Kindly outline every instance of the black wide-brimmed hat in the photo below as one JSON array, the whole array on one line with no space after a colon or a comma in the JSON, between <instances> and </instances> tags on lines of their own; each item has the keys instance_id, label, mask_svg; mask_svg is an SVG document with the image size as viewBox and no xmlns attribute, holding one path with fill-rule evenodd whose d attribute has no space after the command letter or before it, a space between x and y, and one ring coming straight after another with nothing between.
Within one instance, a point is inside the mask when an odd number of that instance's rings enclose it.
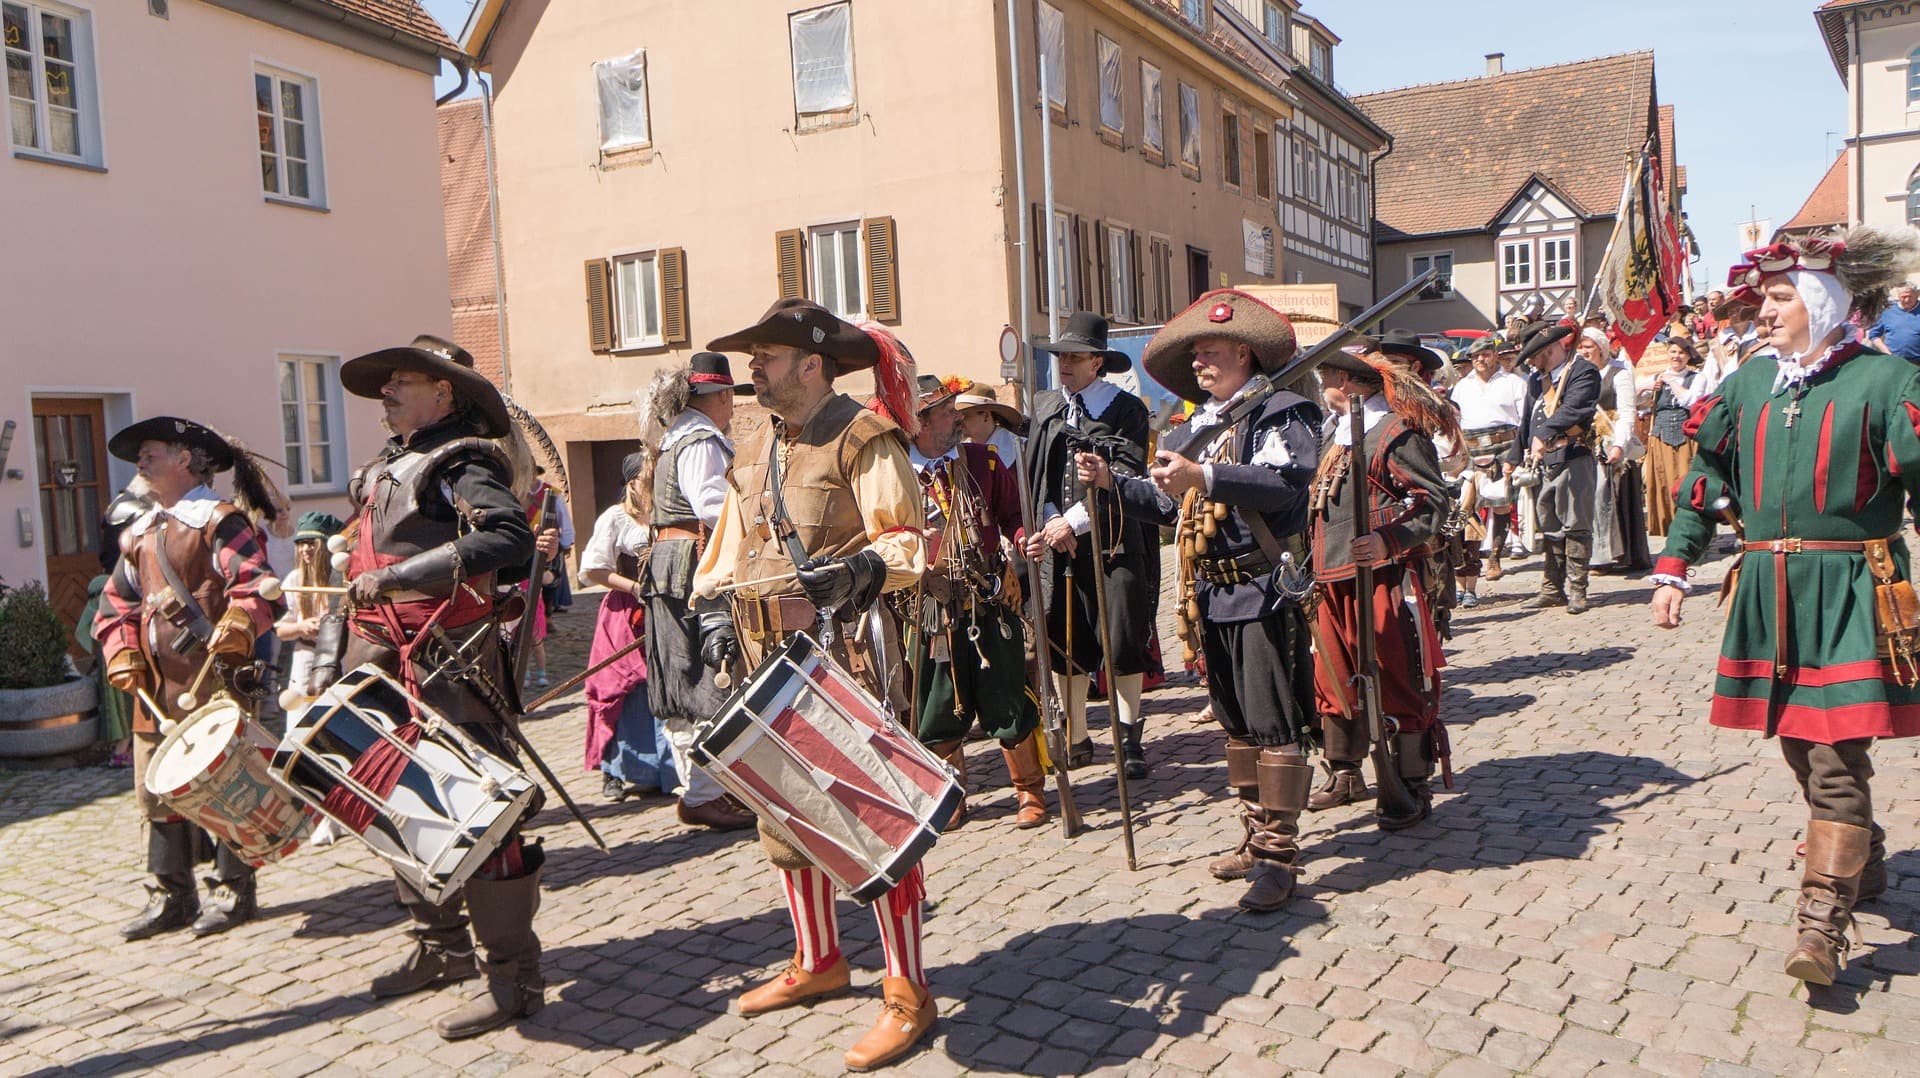
<instances>
[{"instance_id":1,"label":"black wide-brimmed hat","mask_svg":"<svg viewBox=\"0 0 1920 1078\"><path fill-rule=\"evenodd\" d=\"M880 359L879 347L868 334L814 302L805 299L791 298L779 300L768 309L757 323L709 342L706 348L722 352L750 352L754 343L787 346L833 358L839 374L873 368Z\"/></svg>"},{"instance_id":2,"label":"black wide-brimmed hat","mask_svg":"<svg viewBox=\"0 0 1920 1078\"><path fill-rule=\"evenodd\" d=\"M1220 338L1249 345L1260 371L1269 374L1278 371L1297 352L1296 334L1290 321L1277 310L1248 293L1229 288L1207 292L1170 321L1148 342L1143 365L1155 380L1184 399L1199 404L1211 395L1199 387L1192 366L1193 345L1201 339Z\"/></svg>"},{"instance_id":3,"label":"black wide-brimmed hat","mask_svg":"<svg viewBox=\"0 0 1920 1078\"><path fill-rule=\"evenodd\" d=\"M1573 327L1541 321L1537 321L1529 324L1522 329L1517 339L1519 346L1518 358L1520 362L1525 362L1533 356L1554 343L1567 338L1575 332Z\"/></svg>"},{"instance_id":4,"label":"black wide-brimmed hat","mask_svg":"<svg viewBox=\"0 0 1920 1078\"><path fill-rule=\"evenodd\" d=\"M117 459L136 463L140 444L151 440L203 449L214 472L224 472L234 467L234 450L223 435L200 423L171 416L158 416L135 423L115 433L108 441L108 452Z\"/></svg>"},{"instance_id":5,"label":"black wide-brimmed hat","mask_svg":"<svg viewBox=\"0 0 1920 1078\"><path fill-rule=\"evenodd\" d=\"M943 379L936 375L928 374L919 374L916 379L917 401L917 412L923 415L938 405L955 399L959 391L952 380Z\"/></svg>"},{"instance_id":6,"label":"black wide-brimmed hat","mask_svg":"<svg viewBox=\"0 0 1920 1078\"><path fill-rule=\"evenodd\" d=\"M1429 373L1440 370L1445 364L1443 358L1431 349L1422 344L1417 333L1404 329L1391 329L1382 334L1375 340L1375 350L1390 355L1401 356L1415 360L1423 370Z\"/></svg>"},{"instance_id":7,"label":"black wide-brimmed hat","mask_svg":"<svg viewBox=\"0 0 1920 1078\"><path fill-rule=\"evenodd\" d=\"M1364 354L1373 351L1369 343L1363 338L1363 343L1334 350L1318 362L1319 368L1328 368L1379 379L1384 378L1385 373L1380 366L1364 358Z\"/></svg>"},{"instance_id":8,"label":"black wide-brimmed hat","mask_svg":"<svg viewBox=\"0 0 1920 1078\"><path fill-rule=\"evenodd\" d=\"M701 351L691 357L689 374L690 392L696 396L727 392L737 395L751 395L754 391L750 382L742 383L735 381L731 373L729 358L721 352Z\"/></svg>"},{"instance_id":9,"label":"black wide-brimmed hat","mask_svg":"<svg viewBox=\"0 0 1920 1078\"><path fill-rule=\"evenodd\" d=\"M1098 354L1104 357L1102 373L1120 373L1131 369L1132 361L1126 352L1108 348L1109 323L1106 318L1093 312L1077 311L1070 314L1065 330L1051 342L1035 344L1035 350L1055 354Z\"/></svg>"},{"instance_id":10,"label":"black wide-brimmed hat","mask_svg":"<svg viewBox=\"0 0 1920 1078\"><path fill-rule=\"evenodd\" d=\"M340 368L340 378L347 391L362 398L381 399L381 389L395 371L412 371L451 383L456 395L474 405L486 424L485 436L498 438L506 435L512 430L512 420L499 388L476 369L473 357L463 348L442 338L423 334L415 338L410 345L379 350L349 360Z\"/></svg>"}]
</instances>

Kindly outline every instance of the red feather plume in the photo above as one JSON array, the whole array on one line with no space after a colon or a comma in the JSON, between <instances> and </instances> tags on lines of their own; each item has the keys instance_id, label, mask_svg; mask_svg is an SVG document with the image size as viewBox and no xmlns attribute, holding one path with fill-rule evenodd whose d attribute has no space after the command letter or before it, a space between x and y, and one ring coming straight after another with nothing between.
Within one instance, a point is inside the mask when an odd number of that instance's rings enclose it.
<instances>
[{"instance_id":1,"label":"red feather plume","mask_svg":"<svg viewBox=\"0 0 1920 1078\"><path fill-rule=\"evenodd\" d=\"M904 344L889 330L880 324L868 321L859 323L857 327L875 341L881 357L874 371L876 395L869 407L891 420L902 429L909 441L915 437L919 431L917 369L914 359Z\"/></svg>"}]
</instances>

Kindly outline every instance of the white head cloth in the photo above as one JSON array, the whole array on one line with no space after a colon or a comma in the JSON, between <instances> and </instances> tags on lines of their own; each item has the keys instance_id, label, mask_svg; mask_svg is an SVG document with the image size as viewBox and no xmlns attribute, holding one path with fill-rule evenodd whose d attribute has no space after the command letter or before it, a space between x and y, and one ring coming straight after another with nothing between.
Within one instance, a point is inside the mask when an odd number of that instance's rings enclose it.
<instances>
[{"instance_id":1,"label":"white head cloth","mask_svg":"<svg viewBox=\"0 0 1920 1078\"><path fill-rule=\"evenodd\" d=\"M1853 336L1850 330L1829 348L1821 345L1836 328L1845 327L1853 297L1841 284L1836 276L1828 272L1804 269L1792 269L1784 273L1798 293L1808 312L1809 345L1806 352L1780 357L1773 392L1777 393L1798 385L1822 370L1835 352Z\"/></svg>"}]
</instances>

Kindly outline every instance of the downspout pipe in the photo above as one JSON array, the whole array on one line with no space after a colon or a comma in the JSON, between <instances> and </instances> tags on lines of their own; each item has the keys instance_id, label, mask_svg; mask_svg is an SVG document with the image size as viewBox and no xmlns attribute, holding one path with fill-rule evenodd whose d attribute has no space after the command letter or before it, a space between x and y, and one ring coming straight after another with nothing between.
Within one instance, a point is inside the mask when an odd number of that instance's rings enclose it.
<instances>
[{"instance_id":1,"label":"downspout pipe","mask_svg":"<svg viewBox=\"0 0 1920 1078\"><path fill-rule=\"evenodd\" d=\"M482 90L484 148L495 284L496 329L500 354L502 389L507 392L513 391L505 312L504 279L494 128L493 91L490 78L481 77L476 80Z\"/></svg>"},{"instance_id":2,"label":"downspout pipe","mask_svg":"<svg viewBox=\"0 0 1920 1078\"><path fill-rule=\"evenodd\" d=\"M436 107L442 106L463 94L469 86L470 72L469 63L464 59L450 61L459 73L459 84L447 93L436 98L435 103Z\"/></svg>"},{"instance_id":3,"label":"downspout pipe","mask_svg":"<svg viewBox=\"0 0 1920 1078\"><path fill-rule=\"evenodd\" d=\"M1378 236L1377 217L1374 211L1377 206L1378 167L1395 149L1394 137L1389 133L1386 137L1386 144L1379 156L1370 159L1368 182L1369 261L1371 268L1372 301L1377 304L1381 297Z\"/></svg>"}]
</instances>

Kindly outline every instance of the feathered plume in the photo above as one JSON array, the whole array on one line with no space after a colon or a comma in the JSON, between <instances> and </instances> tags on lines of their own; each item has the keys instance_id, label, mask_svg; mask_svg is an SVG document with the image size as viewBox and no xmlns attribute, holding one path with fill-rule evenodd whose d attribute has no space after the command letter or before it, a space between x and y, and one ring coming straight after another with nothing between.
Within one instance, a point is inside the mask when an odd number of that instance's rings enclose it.
<instances>
[{"instance_id":1,"label":"feathered plume","mask_svg":"<svg viewBox=\"0 0 1920 1078\"><path fill-rule=\"evenodd\" d=\"M1457 447L1463 442L1457 414L1453 408L1439 398L1420 377L1396 364L1368 362L1382 376L1384 383L1384 395L1390 409L1402 417L1412 426L1431 438L1447 438Z\"/></svg>"},{"instance_id":2,"label":"feathered plume","mask_svg":"<svg viewBox=\"0 0 1920 1078\"><path fill-rule=\"evenodd\" d=\"M207 427L227 444L234 460L233 473L234 504L261 526L283 524L291 528L291 507L289 501L267 474L264 466L269 464L285 469L285 463L253 452L241 441L213 428Z\"/></svg>"},{"instance_id":3,"label":"feathered plume","mask_svg":"<svg viewBox=\"0 0 1920 1078\"><path fill-rule=\"evenodd\" d=\"M637 397L636 404L639 420L639 449L644 461L638 477L641 481L641 506L649 507L654 477L668 429L689 405L692 396L690 374L688 368L669 368L659 371Z\"/></svg>"},{"instance_id":4,"label":"feathered plume","mask_svg":"<svg viewBox=\"0 0 1920 1078\"><path fill-rule=\"evenodd\" d=\"M1885 306L1888 290L1912 278L1920 269L1920 232L1905 226L1889 228L1859 226L1828 239L1845 246L1835 253L1833 271L1843 287L1854 296L1854 306L1868 319L1875 318Z\"/></svg>"},{"instance_id":5,"label":"feathered plume","mask_svg":"<svg viewBox=\"0 0 1920 1078\"><path fill-rule=\"evenodd\" d=\"M505 440L515 471L514 494L523 498L532 489L534 456L537 449L541 465L546 468L550 483L564 500L571 500L569 482L561 454L537 419L514 399L502 392L502 399L515 425Z\"/></svg>"},{"instance_id":6,"label":"feathered plume","mask_svg":"<svg viewBox=\"0 0 1920 1078\"><path fill-rule=\"evenodd\" d=\"M904 344L888 328L869 321L859 323L857 327L875 341L882 356L874 371L876 395L871 407L897 424L911 441L919 431L917 371L914 359Z\"/></svg>"}]
</instances>

